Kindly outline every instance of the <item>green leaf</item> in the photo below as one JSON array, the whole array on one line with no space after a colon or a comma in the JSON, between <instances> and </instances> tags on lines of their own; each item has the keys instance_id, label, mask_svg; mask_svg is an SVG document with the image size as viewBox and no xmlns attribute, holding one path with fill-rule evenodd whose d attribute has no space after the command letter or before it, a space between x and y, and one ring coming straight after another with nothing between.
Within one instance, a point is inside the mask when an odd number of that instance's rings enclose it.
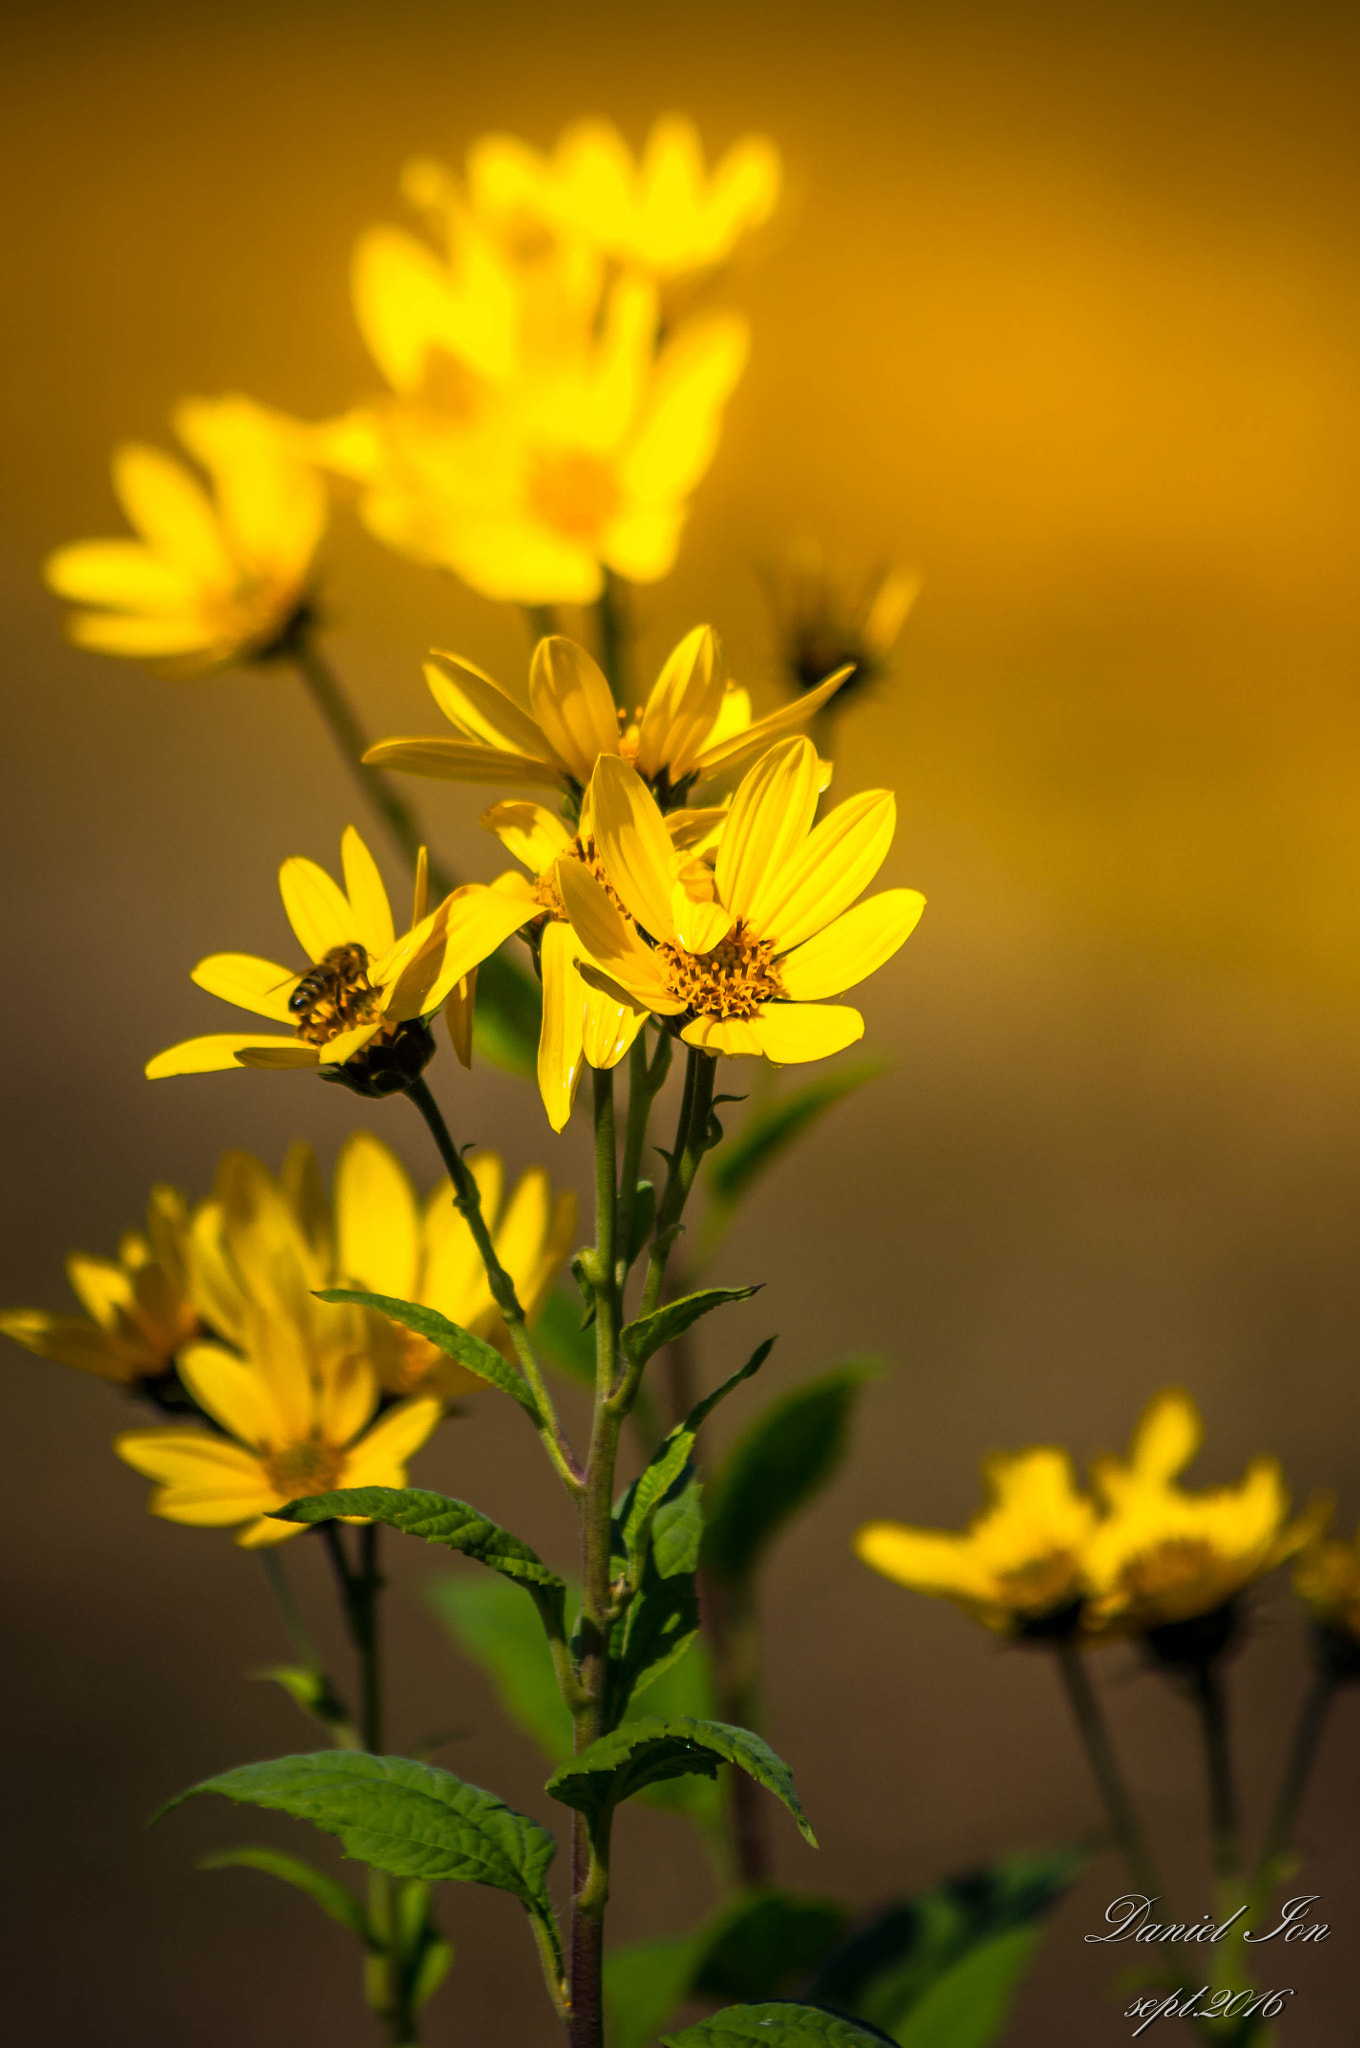
<instances>
[{"instance_id":1,"label":"green leaf","mask_svg":"<svg viewBox=\"0 0 1360 2048\"><path fill-rule=\"evenodd\" d=\"M427 1306L375 1293L349 1289L317 1290L317 1298L329 1303L352 1303L377 1311L434 1344L436 1348L515 1399L538 1425L541 1420L534 1396L521 1374L489 1344Z\"/></svg>"},{"instance_id":2,"label":"green leaf","mask_svg":"<svg viewBox=\"0 0 1360 2048\"><path fill-rule=\"evenodd\" d=\"M274 1665L265 1667L251 1674L252 1679L278 1684L302 1711L322 1724L335 1730L345 1730L353 1740L345 1708L335 1694L325 1674L303 1666Z\"/></svg>"},{"instance_id":3,"label":"green leaf","mask_svg":"<svg viewBox=\"0 0 1360 2048\"><path fill-rule=\"evenodd\" d=\"M1000 2038L1016 1994L1040 1940L1042 1930L1033 1926L1014 1929L980 1946L938 1980L910 2012L895 2034L900 2048L988 2048Z\"/></svg>"},{"instance_id":4,"label":"green leaf","mask_svg":"<svg viewBox=\"0 0 1360 2048\"><path fill-rule=\"evenodd\" d=\"M760 1285L741 1288L711 1288L680 1298L625 1326L620 1335L625 1353L634 1365L640 1368L659 1349L675 1340L703 1316L728 1303L748 1299L760 1290Z\"/></svg>"},{"instance_id":5,"label":"green leaf","mask_svg":"<svg viewBox=\"0 0 1360 2048\"><path fill-rule=\"evenodd\" d=\"M441 1769L404 1758L331 1750L238 1767L201 1782L168 1803L163 1812L200 1793L216 1793L240 1803L281 1811L339 1837L345 1853L395 1877L476 1882L509 1892L520 1900L545 1937L560 1968L560 1942L545 1879L556 1845L549 1831L489 1793Z\"/></svg>"},{"instance_id":6,"label":"green leaf","mask_svg":"<svg viewBox=\"0 0 1360 2048\"><path fill-rule=\"evenodd\" d=\"M321 1910L370 1946L375 1939L364 1905L347 1887L299 1858L265 1847L244 1847L214 1852L200 1859L197 1868L211 1870L236 1867L254 1869L276 1877L310 1897Z\"/></svg>"},{"instance_id":7,"label":"green leaf","mask_svg":"<svg viewBox=\"0 0 1360 2048\"><path fill-rule=\"evenodd\" d=\"M547 1640L532 1609L506 1580L448 1573L433 1580L427 1590L432 1605L465 1654L486 1673L507 1715L536 1744L552 1765L572 1753L572 1721L556 1681Z\"/></svg>"},{"instance_id":8,"label":"green leaf","mask_svg":"<svg viewBox=\"0 0 1360 2048\"><path fill-rule=\"evenodd\" d=\"M584 1814L593 1829L601 1816L646 1786L665 1779L697 1772L712 1777L723 1762L735 1764L783 1802L811 1846L817 1844L793 1785L791 1774L780 1758L755 1733L719 1722L682 1717L670 1721L647 1715L604 1736L555 1771L545 1787L551 1795Z\"/></svg>"},{"instance_id":9,"label":"green leaf","mask_svg":"<svg viewBox=\"0 0 1360 2048\"><path fill-rule=\"evenodd\" d=\"M435 1935L426 1941L420 1952L411 1980L411 1997L413 2006L419 2011L430 2000L446 1978L453 1964L455 1953L453 1946L446 1938Z\"/></svg>"},{"instance_id":10,"label":"green leaf","mask_svg":"<svg viewBox=\"0 0 1360 2048\"><path fill-rule=\"evenodd\" d=\"M680 2032L662 2037L661 2048L876 2048L884 2041L894 2048L891 2037L842 2016L809 2005L772 2001L730 2007Z\"/></svg>"},{"instance_id":11,"label":"green leaf","mask_svg":"<svg viewBox=\"0 0 1360 2048\"><path fill-rule=\"evenodd\" d=\"M539 1351L554 1368L566 1377L593 1388L596 1374L596 1343L592 1332L582 1325L581 1303L578 1295L559 1285L550 1296L534 1327L534 1340Z\"/></svg>"},{"instance_id":12,"label":"green leaf","mask_svg":"<svg viewBox=\"0 0 1360 2048\"><path fill-rule=\"evenodd\" d=\"M665 1438L638 1479L633 1482L614 1511L614 1549L625 1562L644 1556L653 1519L659 1506L688 1465L699 1429L708 1416L737 1386L760 1370L776 1341L772 1337L761 1344L744 1365L704 1399Z\"/></svg>"},{"instance_id":13,"label":"green leaf","mask_svg":"<svg viewBox=\"0 0 1360 2048\"><path fill-rule=\"evenodd\" d=\"M497 1066L512 1073L532 1077L535 1072L541 1024L541 990L537 979L502 947L481 963L478 971L474 1017L474 1044L478 1053Z\"/></svg>"},{"instance_id":14,"label":"green leaf","mask_svg":"<svg viewBox=\"0 0 1360 2048\"><path fill-rule=\"evenodd\" d=\"M654 1229L657 1205L657 1191L651 1180L641 1180L637 1184L627 1256L627 1264L630 1269L646 1247Z\"/></svg>"},{"instance_id":15,"label":"green leaf","mask_svg":"<svg viewBox=\"0 0 1360 2048\"><path fill-rule=\"evenodd\" d=\"M699 1625L699 1609L693 1564L702 1530L698 1482L689 1481L674 1504L664 1504L657 1516L653 1539L640 1584L610 1635L607 1657L605 1713L606 1726L616 1727L624 1718L634 1697L646 1690L683 1656L696 1636ZM659 1566L674 1563L680 1567L664 1575Z\"/></svg>"},{"instance_id":16,"label":"green leaf","mask_svg":"<svg viewBox=\"0 0 1360 2048\"><path fill-rule=\"evenodd\" d=\"M821 1075L792 1091L754 1109L709 1169L708 1184L714 1201L727 1209L736 1206L759 1178L796 1139L813 1126L833 1105L887 1070L884 1062L861 1062Z\"/></svg>"},{"instance_id":17,"label":"green leaf","mask_svg":"<svg viewBox=\"0 0 1360 2048\"><path fill-rule=\"evenodd\" d=\"M837 1901L767 1888L741 1897L713 1923L691 1980L691 1991L703 1996L748 2001L778 1996L796 1980L806 1981L845 1931L849 1915L845 1907Z\"/></svg>"},{"instance_id":18,"label":"green leaf","mask_svg":"<svg viewBox=\"0 0 1360 2048\"><path fill-rule=\"evenodd\" d=\"M851 1362L784 1395L755 1420L735 1442L708 1484L703 1563L718 1575L734 1579L749 1575L781 1527L818 1492L836 1470L846 1450L851 1412L863 1385L881 1370L873 1360Z\"/></svg>"},{"instance_id":19,"label":"green leaf","mask_svg":"<svg viewBox=\"0 0 1360 2048\"><path fill-rule=\"evenodd\" d=\"M659 2029L685 1997L706 1938L704 1928L686 1935L634 1944L611 1951L604 1959L603 1984L608 2048L650 2048Z\"/></svg>"},{"instance_id":20,"label":"green leaf","mask_svg":"<svg viewBox=\"0 0 1360 2048\"><path fill-rule=\"evenodd\" d=\"M431 1491L409 1488L367 1487L334 1491L305 1498L272 1512L272 1518L311 1525L349 1515L361 1516L469 1556L529 1591L558 1635L564 1632L566 1583L525 1543L466 1503Z\"/></svg>"},{"instance_id":21,"label":"green leaf","mask_svg":"<svg viewBox=\"0 0 1360 2048\"><path fill-rule=\"evenodd\" d=\"M1063 1850L1019 1853L945 1881L909 1900L894 1903L857 1931L823 1963L811 1987L811 1996L894 2032L935 1986L970 1956L1005 1934L1034 1927L1067 1892L1086 1859L1077 1851Z\"/></svg>"}]
</instances>

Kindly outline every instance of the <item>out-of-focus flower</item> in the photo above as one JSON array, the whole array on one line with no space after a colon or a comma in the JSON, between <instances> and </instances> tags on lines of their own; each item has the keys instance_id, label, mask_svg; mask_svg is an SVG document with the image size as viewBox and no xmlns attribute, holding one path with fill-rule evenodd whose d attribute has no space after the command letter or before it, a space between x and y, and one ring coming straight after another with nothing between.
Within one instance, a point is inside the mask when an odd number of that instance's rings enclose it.
<instances>
[{"instance_id":1,"label":"out-of-focus flower","mask_svg":"<svg viewBox=\"0 0 1360 2048\"><path fill-rule=\"evenodd\" d=\"M919 578L892 567L879 571L856 593L832 572L819 545L803 542L791 549L783 567L765 573L781 664L790 683L798 691L814 690L829 671L845 666L854 670L840 703L851 693L857 695L886 672L907 616L920 590Z\"/></svg>"},{"instance_id":2,"label":"out-of-focus flower","mask_svg":"<svg viewBox=\"0 0 1360 2048\"><path fill-rule=\"evenodd\" d=\"M345 888L309 859L287 859L280 870L280 890L295 937L313 965L302 973L250 955L213 954L195 967L191 978L209 992L254 1013L292 1026L292 1036L225 1033L185 1041L156 1056L145 1069L151 1078L236 1067L341 1069L367 1092L387 1093L414 1077L430 1054L422 1021L433 1014L486 957L524 922L528 913L503 893L468 884L427 913L422 861L410 929L397 939L388 897L373 857L353 826L341 840Z\"/></svg>"},{"instance_id":3,"label":"out-of-focus flower","mask_svg":"<svg viewBox=\"0 0 1360 2048\"><path fill-rule=\"evenodd\" d=\"M348 1139L338 1162L335 1186L336 1260L341 1284L421 1303L510 1353L510 1340L490 1292L485 1270L467 1223L454 1205L450 1181L442 1180L422 1203L400 1161L375 1138L360 1132ZM511 1278L530 1326L543 1309L572 1245L577 1203L571 1191L552 1192L548 1176L540 1167L527 1170L507 1197L503 1164L495 1153L480 1153L468 1158L499 1261ZM365 1345L386 1390L400 1395L418 1391L450 1398L482 1384L422 1338L377 1315L369 1317Z\"/></svg>"},{"instance_id":4,"label":"out-of-focus flower","mask_svg":"<svg viewBox=\"0 0 1360 2048\"><path fill-rule=\"evenodd\" d=\"M566 128L551 155L538 152L517 138L496 134L484 137L469 151L467 193L478 219L515 247L532 249L544 230L581 238L616 262L669 280L723 263L743 235L765 224L775 209L781 188L781 163L775 146L763 136L745 136L708 172L698 131L689 117L673 114L655 120L637 161L617 128L602 120L580 120ZM445 203L457 184L441 167L422 160L408 167L406 190L426 204Z\"/></svg>"},{"instance_id":5,"label":"out-of-focus flower","mask_svg":"<svg viewBox=\"0 0 1360 2048\"><path fill-rule=\"evenodd\" d=\"M811 717L847 679L846 668L826 677L805 697L753 722L748 693L728 680L720 642L710 627L696 627L667 658L645 704L630 713L617 708L602 670L585 649L561 634L539 640L531 659L528 711L479 669L459 656L438 653L424 666L428 687L458 737L397 737L379 742L363 756L366 762L438 779L559 789L578 802L600 758L610 755L630 762L666 807L683 802L689 790L738 769Z\"/></svg>"},{"instance_id":6,"label":"out-of-focus flower","mask_svg":"<svg viewBox=\"0 0 1360 2048\"><path fill-rule=\"evenodd\" d=\"M76 643L112 655L153 660L185 675L240 659L262 659L283 640L305 606L307 581L326 520L325 488L291 432L253 401L237 396L183 402L173 418L177 435L211 478L211 494L181 461L149 446L127 442L116 451L112 468L118 498L141 539L87 540L60 547L45 561L45 579L58 594L97 609L75 612L68 625Z\"/></svg>"},{"instance_id":7,"label":"out-of-focus flower","mask_svg":"<svg viewBox=\"0 0 1360 2048\"><path fill-rule=\"evenodd\" d=\"M222 1527L245 1524L236 1541L250 1549L286 1540L302 1527L268 1519L270 1511L304 1496L343 1487L374 1485L400 1487L406 1483L406 1463L439 1423L443 1407L435 1398L402 1402L369 1428L381 1395L374 1368L365 1358L317 1359L301 1330L283 1315L254 1312L251 1316L242 1357L217 1344L193 1344L180 1354L179 1372L197 1404L227 1434L217 1437L197 1430L166 1429L126 1432L114 1440L119 1457L156 1483L150 1511L170 1520L196 1526Z\"/></svg>"},{"instance_id":8,"label":"out-of-focus flower","mask_svg":"<svg viewBox=\"0 0 1360 2048\"><path fill-rule=\"evenodd\" d=\"M854 1545L861 1559L886 1577L928 1595L953 1599L992 1630L1037 1639L1076 1633L1086 1588L1086 1558L1098 1518L1094 1504L1076 1487L1068 1454L1057 1449L1038 1448L986 1459L983 1469L991 1502L963 1534L922 1529L885 1521L872 1522L859 1530Z\"/></svg>"},{"instance_id":9,"label":"out-of-focus flower","mask_svg":"<svg viewBox=\"0 0 1360 2048\"><path fill-rule=\"evenodd\" d=\"M1183 1391L1171 1390L1158 1395L1147 1407L1135 1432L1127 1462L1106 1457L1093 1466L1093 1481L1108 1510L1093 1538L1087 1560L1091 1591L1089 1614L1092 1626L1151 1637L1228 1609L1234 1597L1303 1546L1314 1529L1311 1516L1289 1523L1289 1498L1276 1460L1255 1459L1239 1485L1190 1493L1175 1478L1202 1443L1202 1422L1194 1402Z\"/></svg>"},{"instance_id":10,"label":"out-of-focus flower","mask_svg":"<svg viewBox=\"0 0 1360 2048\"><path fill-rule=\"evenodd\" d=\"M123 1237L114 1261L73 1252L65 1264L70 1284L86 1312L84 1316L50 1314L33 1308L0 1312L0 1330L36 1354L127 1386L164 1379L172 1370L176 1351L202 1331L199 1313L189 1297L187 1258L191 1224L184 1196L171 1186L159 1185L150 1193L145 1234L130 1232Z\"/></svg>"},{"instance_id":11,"label":"out-of-focus flower","mask_svg":"<svg viewBox=\"0 0 1360 2048\"><path fill-rule=\"evenodd\" d=\"M888 791L869 791L840 804L814 828L822 765L810 741L795 737L772 746L743 778L720 829L714 864L676 848L655 800L634 768L611 753L600 756L589 790L593 836L608 887L576 860L559 859L556 873L564 907L592 965L615 988L657 1016L673 1019L684 1042L711 1053L762 1054L778 1064L810 1061L838 1052L863 1035L863 1019L855 1008L822 1000L856 984L890 959L915 927L925 903L919 891L894 888L854 904L885 858L895 827L895 801Z\"/></svg>"},{"instance_id":12,"label":"out-of-focus flower","mask_svg":"<svg viewBox=\"0 0 1360 2048\"><path fill-rule=\"evenodd\" d=\"M1318 1530L1299 1556L1293 1576L1295 1590L1320 1626L1351 1639L1360 1648L1360 1532L1352 1543Z\"/></svg>"}]
</instances>

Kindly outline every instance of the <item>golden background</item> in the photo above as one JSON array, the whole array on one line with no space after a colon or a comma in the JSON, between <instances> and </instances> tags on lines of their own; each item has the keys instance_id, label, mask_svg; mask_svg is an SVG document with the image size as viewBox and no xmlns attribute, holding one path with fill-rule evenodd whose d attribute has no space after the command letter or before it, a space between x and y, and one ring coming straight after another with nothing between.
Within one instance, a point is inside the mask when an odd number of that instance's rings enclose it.
<instances>
[{"instance_id":1,"label":"golden background","mask_svg":"<svg viewBox=\"0 0 1360 2048\"><path fill-rule=\"evenodd\" d=\"M925 575L898 678L844 721L838 786L895 785L902 819L884 880L927 891L921 932L865 992L870 1046L893 1064L767 1184L724 1253L721 1278L769 1281L726 1340L783 1329L766 1392L869 1347L890 1360L839 1482L780 1548L768 1581L768 1716L825 1846L815 1857L776 1815L780 1879L870 1902L1011 1846L1077 1837L1097 1815L1049 1670L858 1567L847 1538L868 1514L957 1525L974 1510L982 1450L1057 1439L1082 1456L1121 1443L1150 1392L1183 1381L1206 1410L1208 1480L1276 1450L1298 1495L1334 1487L1348 1527L1360 1506L1355 1390L1359 1311L1360 284L1356 17L1313 6L724 6L288 5L48 7L12 15L4 64L3 672L5 680L6 1184L0 1300L65 1308L64 1250L108 1250L158 1177L203 1192L219 1151L312 1136L327 1158L364 1105L295 1077L245 1075L146 1085L140 1063L174 1038L221 1025L186 970L206 950L278 945L277 861L292 851L332 860L355 799L298 689L281 676L170 683L66 647L37 563L57 541L119 530L106 459L117 437L164 440L174 398L235 389L317 418L373 384L347 305L348 250L365 223L397 217L400 163L506 127L545 145L578 112L610 114L636 144L655 111L691 109L711 150L760 127L786 152L788 203L734 284L756 344L673 578L641 598L644 669L700 616L714 620L764 706L777 691L754 564L811 530L852 569L895 557ZM239 1676L283 1652L256 1563L223 1538L156 1524L106 1440L126 1411L94 1383L7 1350L5 1466L10 1847L21 1863L5 1997L16 2041L214 2048L370 2040L344 1935L251 1874L192 1875L194 1855L221 1840L301 1837L208 1805L142 1831L160 1800L217 1767L308 1744L286 1702ZM373 730L432 729L417 662L431 641L518 678L528 645L518 616L386 556L341 513L326 549L336 656ZM541 1769L419 1604L433 1561L406 1545L395 1565L394 1738L454 1730L442 1762L542 1814ZM1305 1818L1306 1885L1341 1938L1295 1965L1292 2034L1316 2048L1353 2040L1355 1701L1342 1699ZM441 1911L461 1954L428 2025L431 2041L537 2048L556 2036L512 1902L451 1887ZM1185 1915L1210 1904L1189 1712L1118 1650L1101 1667L1159 1838L1176 1849ZM1123 2040L1105 1990L1115 1958L1081 1943L1120 1880L1105 1858L1060 1915L1007 2038L1017 2048ZM568 1534L519 1418L485 1401L418 1468L550 1548ZM1282 1588L1261 1595L1234 1679L1240 1755L1257 1821L1304 1678L1301 1633ZM622 1829L617 1940L683 1925L708 1899L701 1856L673 1821L643 1813ZM580 1176L578 1133L555 1142L526 1088L441 1061L435 1079L459 1134ZM496 871L476 792L416 787L429 828L471 874ZM400 1105L373 1105L370 1122L433 1181L420 1130Z\"/></svg>"}]
</instances>

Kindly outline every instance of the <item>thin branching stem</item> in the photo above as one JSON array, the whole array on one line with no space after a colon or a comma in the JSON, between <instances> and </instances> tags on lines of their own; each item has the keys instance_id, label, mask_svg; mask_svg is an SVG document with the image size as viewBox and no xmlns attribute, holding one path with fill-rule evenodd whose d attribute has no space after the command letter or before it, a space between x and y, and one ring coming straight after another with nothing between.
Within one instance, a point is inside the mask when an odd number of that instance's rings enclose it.
<instances>
[{"instance_id":1,"label":"thin branching stem","mask_svg":"<svg viewBox=\"0 0 1360 2048\"><path fill-rule=\"evenodd\" d=\"M1055 1658L1081 1741L1109 1822L1112 1835L1138 1891L1151 1899L1161 1896L1157 1876L1121 1772L1105 1718L1091 1679L1084 1651L1072 1640L1055 1643Z\"/></svg>"}]
</instances>

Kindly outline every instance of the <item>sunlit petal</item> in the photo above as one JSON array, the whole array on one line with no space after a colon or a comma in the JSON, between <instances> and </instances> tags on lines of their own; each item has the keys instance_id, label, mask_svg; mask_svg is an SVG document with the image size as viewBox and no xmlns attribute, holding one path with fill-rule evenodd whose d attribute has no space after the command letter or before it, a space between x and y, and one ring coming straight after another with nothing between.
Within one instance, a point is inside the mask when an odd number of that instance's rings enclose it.
<instances>
[{"instance_id":1,"label":"sunlit petal","mask_svg":"<svg viewBox=\"0 0 1360 2048\"><path fill-rule=\"evenodd\" d=\"M752 1021L760 1051L775 1064L794 1064L829 1057L863 1037L864 1026L861 1014L850 1006L802 1003L771 1003Z\"/></svg>"},{"instance_id":2,"label":"sunlit petal","mask_svg":"<svg viewBox=\"0 0 1360 2048\"><path fill-rule=\"evenodd\" d=\"M843 992L876 971L899 949L918 923L926 901L919 891L900 889L882 892L849 910L779 961L778 973L786 995L795 1002L815 1001Z\"/></svg>"},{"instance_id":3,"label":"sunlit petal","mask_svg":"<svg viewBox=\"0 0 1360 2048\"><path fill-rule=\"evenodd\" d=\"M530 673L530 699L534 717L552 748L583 787L589 780L598 756L618 754L619 732L617 715L609 686L597 663L580 645L561 635L548 635L535 646Z\"/></svg>"},{"instance_id":4,"label":"sunlit petal","mask_svg":"<svg viewBox=\"0 0 1360 2048\"><path fill-rule=\"evenodd\" d=\"M889 791L876 790L862 793L835 807L814 829L786 863L771 870L760 880L749 914L762 934L772 939L781 953L793 948L845 911L874 879L890 847L897 822L895 800Z\"/></svg>"},{"instance_id":5,"label":"sunlit petal","mask_svg":"<svg viewBox=\"0 0 1360 2048\"><path fill-rule=\"evenodd\" d=\"M244 1064L240 1054L267 1050L289 1056L286 1063L296 1065L315 1065L319 1059L315 1049L284 1038L231 1033L201 1036L172 1046L148 1062L144 1071L148 1079L230 1069Z\"/></svg>"},{"instance_id":6,"label":"sunlit petal","mask_svg":"<svg viewBox=\"0 0 1360 2048\"><path fill-rule=\"evenodd\" d=\"M354 827L349 826L342 835L342 859L345 884L355 930L371 959L380 958L394 943L395 933L390 902L376 862L367 846Z\"/></svg>"},{"instance_id":7,"label":"sunlit petal","mask_svg":"<svg viewBox=\"0 0 1360 2048\"><path fill-rule=\"evenodd\" d=\"M818 763L815 749L807 739L787 739L769 750L747 773L738 788L718 850L716 876L719 899L738 917L747 918L769 876L780 871L798 852L811 827L818 799Z\"/></svg>"},{"instance_id":8,"label":"sunlit petal","mask_svg":"<svg viewBox=\"0 0 1360 2048\"><path fill-rule=\"evenodd\" d=\"M313 963L319 962L331 950L363 939L347 896L330 875L316 863L300 856L284 860L279 872L279 884L286 914L300 945Z\"/></svg>"},{"instance_id":9,"label":"sunlit petal","mask_svg":"<svg viewBox=\"0 0 1360 2048\"><path fill-rule=\"evenodd\" d=\"M289 999L299 977L293 970L253 956L222 952L199 962L191 972L191 979L206 991L238 1006L282 1023L294 1023L289 1007Z\"/></svg>"},{"instance_id":10,"label":"sunlit petal","mask_svg":"<svg viewBox=\"0 0 1360 2048\"><path fill-rule=\"evenodd\" d=\"M670 899L677 860L658 805L635 769L616 756L602 755L595 769L590 788L592 826L601 860L616 891L635 920L658 940L675 941L675 926Z\"/></svg>"}]
</instances>

